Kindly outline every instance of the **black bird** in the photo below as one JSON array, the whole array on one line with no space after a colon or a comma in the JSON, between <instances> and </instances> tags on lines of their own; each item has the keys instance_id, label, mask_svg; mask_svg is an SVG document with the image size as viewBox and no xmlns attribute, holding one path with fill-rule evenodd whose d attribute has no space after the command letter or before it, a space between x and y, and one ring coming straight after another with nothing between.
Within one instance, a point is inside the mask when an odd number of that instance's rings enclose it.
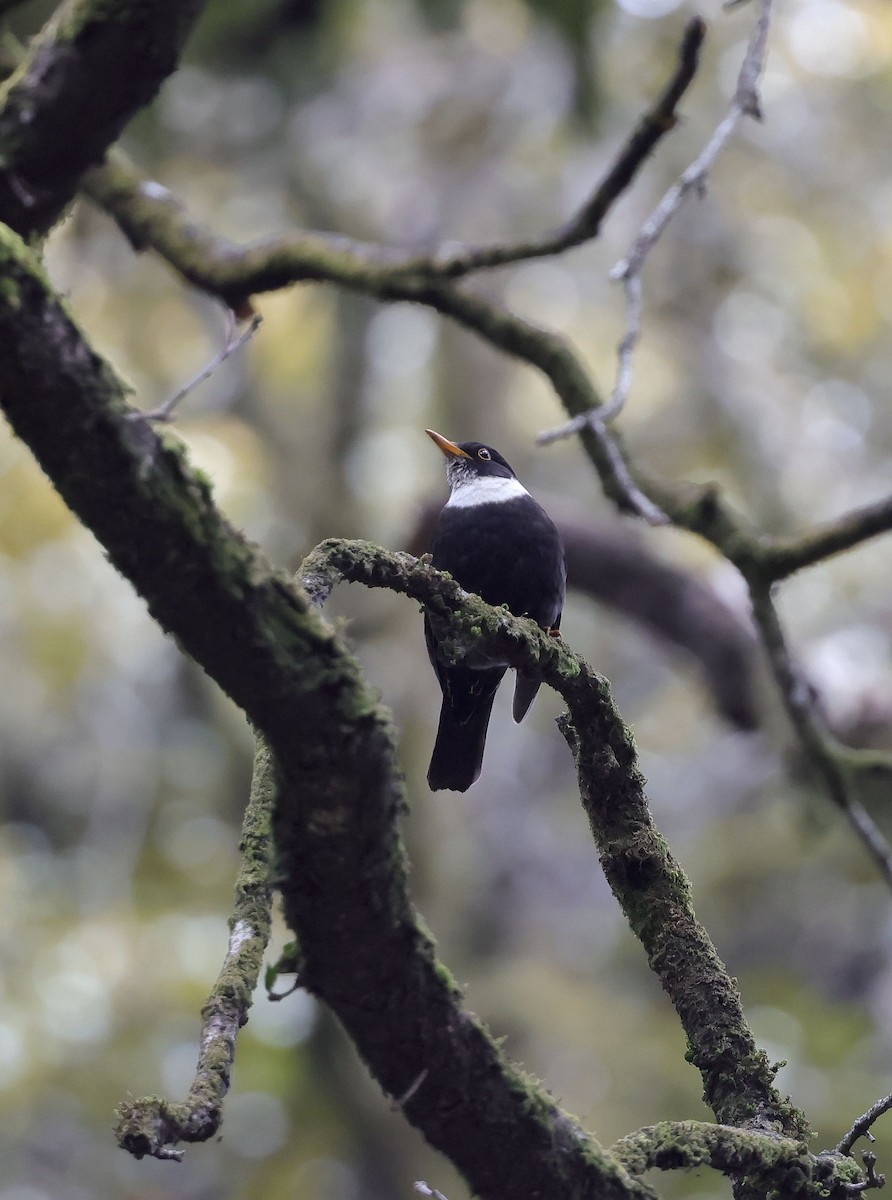
<instances>
[{"instance_id":1,"label":"black bird","mask_svg":"<svg viewBox=\"0 0 892 1200\"><path fill-rule=\"evenodd\" d=\"M516 616L528 616L558 637L565 592L564 551L558 530L543 509L519 482L510 466L496 450L478 442L453 443L432 430L425 430L446 456L446 476L452 493L439 518L431 547L433 566L450 573L460 586L495 606L505 604ZM488 723L496 691L507 668L503 666L479 669L450 664L441 657L429 619L425 616L425 640L443 695L438 731L427 778L431 790L466 791L480 775ZM539 680L517 673L513 705L514 721L521 721L539 689Z\"/></svg>"}]
</instances>

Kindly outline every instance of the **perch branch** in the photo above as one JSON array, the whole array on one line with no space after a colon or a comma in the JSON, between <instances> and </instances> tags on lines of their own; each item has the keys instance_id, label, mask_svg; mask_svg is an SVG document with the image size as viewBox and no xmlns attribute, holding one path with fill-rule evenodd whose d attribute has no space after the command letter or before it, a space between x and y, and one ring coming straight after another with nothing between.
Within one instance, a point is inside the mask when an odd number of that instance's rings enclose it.
<instances>
[{"instance_id":1,"label":"perch branch","mask_svg":"<svg viewBox=\"0 0 892 1200\"><path fill-rule=\"evenodd\" d=\"M631 526L571 517L551 507L550 511L565 547L567 587L614 609L626 619L635 622L661 643L689 655L699 666L707 689L721 715L739 729L756 729L759 719L754 679L757 644L749 619L725 603L696 573L668 564L646 546ZM425 504L404 546L413 555L422 555L430 546L442 502Z\"/></svg>"},{"instance_id":2,"label":"perch branch","mask_svg":"<svg viewBox=\"0 0 892 1200\"><path fill-rule=\"evenodd\" d=\"M231 920L229 945L220 974L202 1010L202 1029L196 1075L184 1103L172 1103L156 1096L120 1102L115 1132L119 1145L138 1158L148 1155L161 1159L181 1160L183 1152L175 1148L179 1142L207 1141L218 1133L222 1116L222 1104L229 1087L238 1031L246 1022L269 937L271 920L271 816L275 793L268 752L262 740L258 739L251 794L244 818L240 847L243 857L236 883L236 902Z\"/></svg>"},{"instance_id":3,"label":"perch branch","mask_svg":"<svg viewBox=\"0 0 892 1200\"><path fill-rule=\"evenodd\" d=\"M366 543L331 540L323 543L304 560L299 577L314 603L322 603L339 579L398 591L424 603L433 620L447 623L437 639L465 654L474 647L545 680L566 701L570 716L563 729L576 759L581 793L608 881L678 1014L689 1040L689 1059L701 1070L706 1101L721 1120L742 1126L753 1120L783 1132L801 1134L804 1119L772 1087L773 1072L749 1033L735 988L706 933L694 916L688 882L651 819L630 733L615 708L606 681L560 640L549 638L528 621L520 621L463 592L454 581L408 555L387 552Z\"/></svg>"}]
</instances>

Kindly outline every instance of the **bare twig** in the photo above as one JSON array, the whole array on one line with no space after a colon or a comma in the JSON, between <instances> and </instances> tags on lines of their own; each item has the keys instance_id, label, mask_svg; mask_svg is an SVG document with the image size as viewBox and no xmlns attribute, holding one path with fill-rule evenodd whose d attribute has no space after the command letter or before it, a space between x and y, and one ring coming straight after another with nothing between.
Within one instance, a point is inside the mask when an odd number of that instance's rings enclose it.
<instances>
[{"instance_id":1,"label":"bare twig","mask_svg":"<svg viewBox=\"0 0 892 1200\"><path fill-rule=\"evenodd\" d=\"M627 327L618 347L619 365L614 388L609 402L605 405L580 414L559 426L540 433L536 439L538 444L545 445L567 438L588 427L597 433L622 412L631 386L633 353L640 335L641 316L643 303L643 291L640 275L636 274L629 279L627 285L628 315Z\"/></svg>"},{"instance_id":2,"label":"bare twig","mask_svg":"<svg viewBox=\"0 0 892 1200\"><path fill-rule=\"evenodd\" d=\"M414 1190L418 1193L425 1196L433 1197L433 1200L447 1200L447 1198L439 1189L433 1188L423 1180L415 1181Z\"/></svg>"},{"instance_id":3,"label":"bare twig","mask_svg":"<svg viewBox=\"0 0 892 1200\"><path fill-rule=\"evenodd\" d=\"M728 112L715 129L703 150L666 193L642 227L626 257L616 264L610 274L612 279L622 281L626 298L626 327L618 349L618 366L611 404L621 411L629 392L632 378L633 356L642 331L641 275L646 259L691 191L702 191L714 163L744 117L761 118L757 87L766 56L772 0L760 0L759 15L739 72L734 96Z\"/></svg>"},{"instance_id":4,"label":"bare twig","mask_svg":"<svg viewBox=\"0 0 892 1200\"><path fill-rule=\"evenodd\" d=\"M706 33L706 23L696 16L687 23L680 43L676 68L670 81L651 109L643 115L638 124L621 148L605 176L575 215L557 231L530 242L503 246L469 248L450 253L439 252L430 259L414 259L406 263L405 269L411 272L454 279L474 271L500 266L537 257L556 255L597 237L605 215L634 179L640 167L666 133L672 130L677 122L676 107L695 77L699 64L699 55Z\"/></svg>"},{"instance_id":5,"label":"bare twig","mask_svg":"<svg viewBox=\"0 0 892 1200\"><path fill-rule=\"evenodd\" d=\"M620 368L618 377L609 403L574 416L569 422L538 435L536 440L541 446L587 430L600 446L603 454L613 465L614 471L632 505L632 509L653 526L672 524L671 519L636 483L621 451L607 426L623 409L631 383L632 357L638 337L642 303L642 289L640 275L629 280L628 290L630 308L636 327L628 329L620 344Z\"/></svg>"},{"instance_id":6,"label":"bare twig","mask_svg":"<svg viewBox=\"0 0 892 1200\"><path fill-rule=\"evenodd\" d=\"M228 358L248 342L254 335L262 322L262 317L256 313L252 314L246 327L239 332L237 314L231 309L227 307L225 311L226 315L225 338L223 347L199 372L163 404L152 410L133 414L134 419L143 419L160 423L174 420L174 409L199 385L212 375L215 370Z\"/></svg>"},{"instance_id":7,"label":"bare twig","mask_svg":"<svg viewBox=\"0 0 892 1200\"><path fill-rule=\"evenodd\" d=\"M872 1125L883 1115L892 1109L892 1093L880 1099L855 1121L851 1128L835 1147L836 1152L844 1155L851 1156L852 1149L856 1141L863 1137L872 1142L876 1140L870 1131Z\"/></svg>"}]
</instances>

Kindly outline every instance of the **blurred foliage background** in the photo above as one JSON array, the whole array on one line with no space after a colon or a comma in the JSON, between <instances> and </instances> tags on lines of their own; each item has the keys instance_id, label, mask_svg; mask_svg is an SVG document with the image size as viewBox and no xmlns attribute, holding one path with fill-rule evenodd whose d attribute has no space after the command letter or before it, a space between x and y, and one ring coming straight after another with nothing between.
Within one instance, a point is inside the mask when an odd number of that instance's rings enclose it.
<instances>
[{"instance_id":1,"label":"blurred foliage background","mask_svg":"<svg viewBox=\"0 0 892 1200\"><path fill-rule=\"evenodd\" d=\"M132 1160L113 1145L110 1112L124 1093L183 1095L194 1065L199 1007L222 960L252 744L242 717L159 632L8 431L0 431L0 995L0 1200L239 1197L396 1200L420 1177L459 1200L467 1189L368 1081L340 1030L301 992L275 1004L259 996L241 1040L220 1143L188 1149L183 1165ZM670 71L684 19L697 10L711 25L701 73L683 105L685 116L593 244L560 259L516 266L472 283L571 338L604 390L610 388L622 303L607 274L662 191L699 150L729 100L755 12L667 0L232 0L210 4L183 67L124 139L132 156L214 228L242 241L306 225L423 250L450 239L477 242L534 234L570 216ZM882 0L788 0L776 17L764 90L765 124L748 123L720 161L707 196L692 200L646 268L646 328L624 430L636 461L671 478L714 479L767 531L793 532L892 489L892 139L892 8ZM415 607L396 596L342 591L333 608L396 719L413 808L407 826L416 898L468 1000L521 1061L604 1142L662 1118L707 1117L679 1027L600 875L549 693L519 729L500 698L481 781L468 795L430 794L423 782L439 705ZM575 594L565 615L565 636L609 677L638 739L656 818L692 878L698 911L739 983L758 1039L784 1066L779 1079L829 1146L890 1085L892 1010L890 895L792 751L785 722L766 685L761 732L740 733L719 718L692 665L621 615ZM742 588L732 569L696 538L672 530L643 530L614 517L575 442L535 449L534 435L562 418L542 380L420 308L381 305L313 285L259 299L265 323L255 340L188 399L176 427L227 513L278 562L292 566L324 535L360 536L405 546L424 504L445 494L441 460L422 428L495 443L549 509L614 530L707 583L746 619ZM140 406L160 404L221 344L222 313L149 256L136 257L106 216L80 202L47 248L51 273L96 346L131 383ZM781 595L791 641L837 726L862 744L887 745L892 711L890 543L881 539L791 581ZM656 1181L666 1197L731 1195L720 1178L707 1173ZM52 6L32 2L8 18L19 37L35 31ZM880 1169L889 1168L887 1123L879 1128Z\"/></svg>"}]
</instances>

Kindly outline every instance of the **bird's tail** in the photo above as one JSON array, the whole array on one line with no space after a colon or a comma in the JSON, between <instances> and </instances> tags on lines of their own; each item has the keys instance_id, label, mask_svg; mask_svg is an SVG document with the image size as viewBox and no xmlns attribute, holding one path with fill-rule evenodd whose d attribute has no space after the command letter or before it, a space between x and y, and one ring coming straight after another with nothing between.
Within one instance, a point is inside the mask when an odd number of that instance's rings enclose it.
<instances>
[{"instance_id":1,"label":"bird's tail","mask_svg":"<svg viewBox=\"0 0 892 1200\"><path fill-rule=\"evenodd\" d=\"M432 791L443 790L466 791L480 775L488 726L495 695L495 689L487 696L481 697L470 716L464 721L458 721L448 696L443 698L437 735L427 776L428 784Z\"/></svg>"},{"instance_id":2,"label":"bird's tail","mask_svg":"<svg viewBox=\"0 0 892 1200\"><path fill-rule=\"evenodd\" d=\"M516 679L512 713L515 723L521 722L532 704L540 687L540 679L523 674L519 669L516 674Z\"/></svg>"}]
</instances>

